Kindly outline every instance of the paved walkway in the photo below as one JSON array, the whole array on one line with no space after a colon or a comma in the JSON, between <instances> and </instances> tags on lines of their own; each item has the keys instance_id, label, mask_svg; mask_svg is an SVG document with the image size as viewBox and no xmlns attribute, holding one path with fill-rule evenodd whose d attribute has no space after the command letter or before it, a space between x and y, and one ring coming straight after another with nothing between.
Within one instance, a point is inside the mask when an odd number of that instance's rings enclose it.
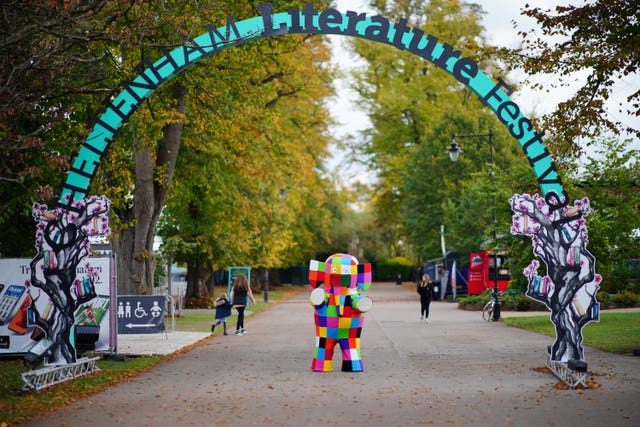
<instances>
[{"instance_id":1,"label":"paved walkway","mask_svg":"<svg viewBox=\"0 0 640 427\"><path fill-rule=\"evenodd\" d=\"M412 290L390 284L374 284L367 293L374 299L374 306L365 319L362 337L362 351L365 373L316 373L309 370L314 343L313 309L308 302L308 292L303 292L245 321L249 333L244 336L217 336L133 379L25 424L29 426L201 426L222 425L245 426L404 426L419 425L488 426L640 426L640 358L610 354L591 348L586 350L591 378L599 387L586 390L563 390L555 388L558 379L540 369L544 367L546 346L552 342L551 338L510 327L502 323L484 322L479 313L457 310L454 304L434 301L429 325L420 321L418 296ZM340 353L336 350L335 365L339 366Z\"/></svg>"},{"instance_id":2,"label":"paved walkway","mask_svg":"<svg viewBox=\"0 0 640 427\"><path fill-rule=\"evenodd\" d=\"M168 331L166 335L162 334L138 334L118 335L117 344L117 353L129 356L138 356L167 355L188 347L200 341L211 337L211 333L193 332L174 332Z\"/></svg>"}]
</instances>

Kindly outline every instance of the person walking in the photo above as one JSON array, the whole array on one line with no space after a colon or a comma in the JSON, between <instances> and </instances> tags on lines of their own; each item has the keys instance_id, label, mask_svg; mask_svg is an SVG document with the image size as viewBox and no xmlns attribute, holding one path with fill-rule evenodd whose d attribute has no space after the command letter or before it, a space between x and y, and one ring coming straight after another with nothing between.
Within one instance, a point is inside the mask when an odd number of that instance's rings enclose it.
<instances>
[{"instance_id":1,"label":"person walking","mask_svg":"<svg viewBox=\"0 0 640 427\"><path fill-rule=\"evenodd\" d=\"M420 296L421 306L421 320L425 320L429 324L429 310L430 304L432 297L433 287L433 283L430 278L429 274L423 274L422 278L420 282L417 287L417 292Z\"/></svg>"},{"instance_id":2,"label":"person walking","mask_svg":"<svg viewBox=\"0 0 640 427\"><path fill-rule=\"evenodd\" d=\"M235 307L238 312L235 335L243 335L247 332L244 326L244 312L247 301L247 297L255 305L255 300L253 296L246 275L239 275L234 281L230 295L233 307Z\"/></svg>"},{"instance_id":3,"label":"person walking","mask_svg":"<svg viewBox=\"0 0 640 427\"><path fill-rule=\"evenodd\" d=\"M211 327L211 332L213 333L216 326L221 323L223 324L223 335L228 335L227 330L227 319L231 314L231 308L232 306L227 297L226 293L224 293L214 302L215 312L215 320Z\"/></svg>"}]
</instances>

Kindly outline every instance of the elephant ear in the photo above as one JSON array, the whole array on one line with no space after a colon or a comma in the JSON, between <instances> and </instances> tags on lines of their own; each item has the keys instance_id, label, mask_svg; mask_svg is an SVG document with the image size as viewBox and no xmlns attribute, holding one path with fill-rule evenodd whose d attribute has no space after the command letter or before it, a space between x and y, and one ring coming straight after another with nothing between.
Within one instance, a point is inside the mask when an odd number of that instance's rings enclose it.
<instances>
[{"instance_id":1,"label":"elephant ear","mask_svg":"<svg viewBox=\"0 0 640 427\"><path fill-rule=\"evenodd\" d=\"M371 263L367 263L365 264L360 264L357 266L358 270L357 286L363 291L365 291L371 286L372 280Z\"/></svg>"},{"instance_id":2,"label":"elephant ear","mask_svg":"<svg viewBox=\"0 0 640 427\"><path fill-rule=\"evenodd\" d=\"M316 260L311 260L309 267L309 282L312 287L316 288L320 285L325 281L325 262L320 262Z\"/></svg>"}]
</instances>

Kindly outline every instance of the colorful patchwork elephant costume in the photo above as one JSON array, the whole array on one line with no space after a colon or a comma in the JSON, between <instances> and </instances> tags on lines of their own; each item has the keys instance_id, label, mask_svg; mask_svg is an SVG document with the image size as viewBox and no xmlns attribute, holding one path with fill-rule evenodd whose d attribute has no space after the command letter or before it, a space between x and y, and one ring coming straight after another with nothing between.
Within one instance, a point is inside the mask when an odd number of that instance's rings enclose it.
<instances>
[{"instance_id":1,"label":"colorful patchwork elephant costume","mask_svg":"<svg viewBox=\"0 0 640 427\"><path fill-rule=\"evenodd\" d=\"M371 264L359 264L356 258L347 254L334 254L324 262L310 260L309 278L311 286L315 289L311 292L310 301L315 308L316 346L311 368L314 371L324 372L333 370L332 360L335 344L339 344L342 351L342 371L353 372L364 371L360 351L360 337L364 318L362 314L371 308L372 302L369 297L360 295L360 291L365 291L371 284Z\"/></svg>"}]
</instances>

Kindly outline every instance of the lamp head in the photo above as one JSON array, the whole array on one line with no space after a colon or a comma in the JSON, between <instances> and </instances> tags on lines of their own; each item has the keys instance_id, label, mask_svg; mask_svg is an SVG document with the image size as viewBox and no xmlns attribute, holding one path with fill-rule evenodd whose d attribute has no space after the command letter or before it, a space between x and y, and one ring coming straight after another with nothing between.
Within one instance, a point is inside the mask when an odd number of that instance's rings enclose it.
<instances>
[{"instance_id":1,"label":"lamp head","mask_svg":"<svg viewBox=\"0 0 640 427\"><path fill-rule=\"evenodd\" d=\"M453 160L454 162L458 160L459 156L462 151L460 147L455 141L453 139L448 150L447 151L452 162Z\"/></svg>"}]
</instances>

